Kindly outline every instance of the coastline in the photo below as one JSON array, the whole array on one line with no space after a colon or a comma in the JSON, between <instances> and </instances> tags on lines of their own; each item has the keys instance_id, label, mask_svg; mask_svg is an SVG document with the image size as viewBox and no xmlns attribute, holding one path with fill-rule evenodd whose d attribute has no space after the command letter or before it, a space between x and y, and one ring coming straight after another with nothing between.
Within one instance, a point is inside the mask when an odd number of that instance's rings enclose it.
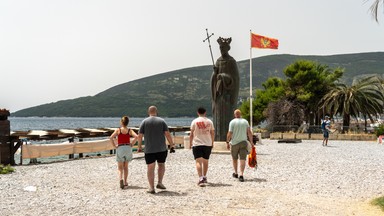
<instances>
[{"instance_id":1,"label":"coastline","mask_svg":"<svg viewBox=\"0 0 384 216\"><path fill-rule=\"evenodd\" d=\"M212 154L208 174L209 186L202 188L196 187L197 177L192 153L188 150L178 149L175 154L168 154L164 183L167 189L153 195L145 193L147 188L146 167L142 153L134 154L135 159L129 164L129 189L121 190L118 186L116 157L106 157L81 159L44 164L16 166L16 173L0 176L0 189L2 196L0 203L2 215L51 215L55 214L88 215L114 215L118 214L139 215L244 215L248 214L259 215L379 215L384 212L368 203L373 199L384 194L384 171L381 167L384 163L384 146L369 141L338 141L330 140L329 147L322 147L320 140L305 140L301 143L290 144L264 139L262 145L257 145L259 169L254 170L247 167L245 173L245 182L241 182L231 177L232 169L230 154ZM36 191L25 191L28 186L36 186Z\"/></svg>"}]
</instances>

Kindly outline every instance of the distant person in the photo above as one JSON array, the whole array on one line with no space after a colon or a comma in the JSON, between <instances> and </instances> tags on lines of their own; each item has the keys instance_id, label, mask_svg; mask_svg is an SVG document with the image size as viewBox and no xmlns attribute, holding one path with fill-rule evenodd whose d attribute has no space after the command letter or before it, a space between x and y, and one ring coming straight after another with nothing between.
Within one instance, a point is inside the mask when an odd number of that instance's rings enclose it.
<instances>
[{"instance_id":1,"label":"distant person","mask_svg":"<svg viewBox=\"0 0 384 216\"><path fill-rule=\"evenodd\" d=\"M165 121L161 118L157 116L157 108L154 106L150 106L148 109L148 115L150 116L143 120L140 125L138 139L138 151L142 151L142 140L144 136L145 144L144 152L145 154L145 159L147 166L147 176L150 189L146 192L154 194L155 192L154 184L156 161L158 166L158 182L156 188L159 189L167 189L163 184L163 179L165 171L165 164L167 156L167 149L166 138L170 145L170 153L174 153L174 144L167 125Z\"/></svg>"},{"instance_id":2,"label":"distant person","mask_svg":"<svg viewBox=\"0 0 384 216\"><path fill-rule=\"evenodd\" d=\"M308 129L308 125L305 120L304 122L303 120L303 122L300 126L298 130L299 130L299 133L307 133Z\"/></svg>"},{"instance_id":3,"label":"distant person","mask_svg":"<svg viewBox=\"0 0 384 216\"><path fill-rule=\"evenodd\" d=\"M255 146L253 142L253 135L249 125L248 121L241 117L241 112L238 108L234 112L234 119L230 121L229 126L229 130L227 134L227 149L230 149L233 163L234 173L231 175L235 178L239 178L239 181L244 182L244 176L243 178L246 162L246 158L248 153L247 146L247 139L253 147ZM238 170L238 161L240 158L240 176Z\"/></svg>"},{"instance_id":4,"label":"distant person","mask_svg":"<svg viewBox=\"0 0 384 216\"><path fill-rule=\"evenodd\" d=\"M116 147L116 160L118 163L118 168L120 181L120 187L122 190L126 186L128 186L128 180L127 182L128 174L128 162L132 160L133 156L132 151L132 146L137 140L137 134L131 129L127 127L129 123L129 119L127 116L123 116L120 121L120 128L116 129L110 137L110 141L113 146ZM131 143L131 137L134 138ZM117 137L117 144L115 141Z\"/></svg>"},{"instance_id":5,"label":"distant person","mask_svg":"<svg viewBox=\"0 0 384 216\"><path fill-rule=\"evenodd\" d=\"M321 127L323 134L323 140L322 144L323 146L327 146L328 144L329 135L330 129L330 123L329 116L325 116L325 120L322 121Z\"/></svg>"},{"instance_id":6,"label":"distant person","mask_svg":"<svg viewBox=\"0 0 384 216\"><path fill-rule=\"evenodd\" d=\"M195 161L196 161L196 168L199 178L198 185L202 187L203 186L208 183L207 178L208 165L209 159L214 143L214 139L215 135L213 122L206 117L206 109L200 106L197 110L198 117L192 121L190 129L191 129L190 134L190 148L192 148Z\"/></svg>"}]
</instances>

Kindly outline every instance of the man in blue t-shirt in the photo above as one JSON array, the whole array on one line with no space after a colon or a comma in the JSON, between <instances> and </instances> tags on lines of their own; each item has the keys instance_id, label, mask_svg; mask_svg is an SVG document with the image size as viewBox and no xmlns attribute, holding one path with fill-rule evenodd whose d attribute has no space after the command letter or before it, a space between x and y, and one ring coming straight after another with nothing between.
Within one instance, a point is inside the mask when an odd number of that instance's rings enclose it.
<instances>
[{"instance_id":1,"label":"man in blue t-shirt","mask_svg":"<svg viewBox=\"0 0 384 216\"><path fill-rule=\"evenodd\" d=\"M325 146L327 146L328 142L330 126L330 123L329 116L325 116L325 120L322 121L321 130L322 128L323 136L323 141L322 145Z\"/></svg>"},{"instance_id":2,"label":"man in blue t-shirt","mask_svg":"<svg viewBox=\"0 0 384 216\"><path fill-rule=\"evenodd\" d=\"M140 125L138 137L138 151L142 151L142 139L144 136L145 143L145 147L144 151L145 155L145 159L147 166L147 175L150 188L147 192L153 194L155 193L154 182L156 161L158 165L158 183L156 188L161 189L166 189L162 182L165 171L165 163L167 156L167 149L166 142L165 138L167 138L171 148L171 153L174 152L174 144L167 125L165 121L161 118L157 116L157 108L154 106L149 106L148 111L149 117L143 120Z\"/></svg>"}]
</instances>

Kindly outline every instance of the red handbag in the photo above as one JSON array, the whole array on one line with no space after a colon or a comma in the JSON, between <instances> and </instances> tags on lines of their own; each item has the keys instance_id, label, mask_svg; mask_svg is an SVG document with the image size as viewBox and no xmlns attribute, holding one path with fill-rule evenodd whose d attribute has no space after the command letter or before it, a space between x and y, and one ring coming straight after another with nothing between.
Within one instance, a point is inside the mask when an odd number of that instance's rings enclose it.
<instances>
[{"instance_id":1,"label":"red handbag","mask_svg":"<svg viewBox=\"0 0 384 216\"><path fill-rule=\"evenodd\" d=\"M252 168L256 168L257 170L257 161L256 150L255 146L253 146L250 153L248 155L248 165Z\"/></svg>"}]
</instances>

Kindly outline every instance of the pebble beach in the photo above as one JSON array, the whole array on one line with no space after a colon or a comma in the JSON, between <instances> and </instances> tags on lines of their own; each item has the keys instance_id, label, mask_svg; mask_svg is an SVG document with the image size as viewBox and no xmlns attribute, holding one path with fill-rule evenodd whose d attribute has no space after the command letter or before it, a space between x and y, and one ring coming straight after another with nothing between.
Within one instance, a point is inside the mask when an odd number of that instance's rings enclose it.
<instances>
[{"instance_id":1,"label":"pebble beach","mask_svg":"<svg viewBox=\"0 0 384 216\"><path fill-rule=\"evenodd\" d=\"M173 154L168 154L164 179L165 190L156 189L156 194L146 194L148 187L145 162L142 153L135 154L134 160L129 163L128 188L121 190L119 184L115 156L80 159L42 164L15 166L16 171L12 174L0 175L0 215L147 215L277 215L384 215L382 210L370 204L371 200L384 195L384 146L372 141L339 141L329 140L329 147L323 147L320 140L304 140L300 143L279 143L275 140L264 139L262 145L257 145L258 169L246 168L244 176L246 182L241 182L231 176L233 171L231 157L228 153L212 153L207 176L209 184L205 187L197 187L198 178L191 150L179 149Z\"/></svg>"}]
</instances>

